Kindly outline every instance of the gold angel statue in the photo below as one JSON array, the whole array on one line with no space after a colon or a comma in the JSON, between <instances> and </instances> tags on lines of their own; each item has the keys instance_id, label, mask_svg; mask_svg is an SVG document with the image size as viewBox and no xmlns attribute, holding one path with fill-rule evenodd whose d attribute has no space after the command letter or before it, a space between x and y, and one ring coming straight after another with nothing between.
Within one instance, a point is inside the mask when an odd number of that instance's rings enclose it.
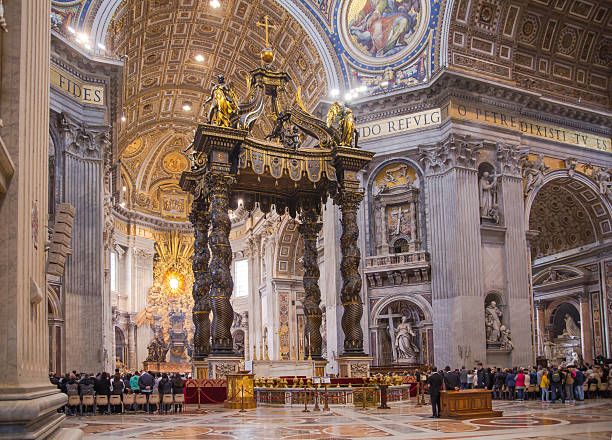
<instances>
[{"instance_id":1,"label":"gold angel statue","mask_svg":"<svg viewBox=\"0 0 612 440\"><path fill-rule=\"evenodd\" d=\"M327 115L327 127L331 127L338 119L338 124L340 131L341 145L346 146L353 146L358 149L358 140L359 134L355 126L354 116L352 110L345 106L335 101L334 103L330 108Z\"/></svg>"},{"instance_id":2,"label":"gold angel statue","mask_svg":"<svg viewBox=\"0 0 612 440\"><path fill-rule=\"evenodd\" d=\"M237 111L238 113L238 99L232 84L226 84L225 79L223 75L217 75L217 84L213 84L210 97L203 103L205 105L212 101L208 114L208 123L226 127L236 127L238 122Z\"/></svg>"}]
</instances>

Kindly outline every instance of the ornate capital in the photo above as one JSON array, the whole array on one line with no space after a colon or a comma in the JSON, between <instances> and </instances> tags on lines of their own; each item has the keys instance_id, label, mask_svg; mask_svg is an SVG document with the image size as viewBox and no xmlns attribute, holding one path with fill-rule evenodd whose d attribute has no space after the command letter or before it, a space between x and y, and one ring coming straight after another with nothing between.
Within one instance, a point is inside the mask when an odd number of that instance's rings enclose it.
<instances>
[{"instance_id":1,"label":"ornate capital","mask_svg":"<svg viewBox=\"0 0 612 440\"><path fill-rule=\"evenodd\" d=\"M517 146L505 144L498 142L496 143L497 159L499 163L502 174L520 178L521 176L521 160L522 154Z\"/></svg>"},{"instance_id":2,"label":"ornate capital","mask_svg":"<svg viewBox=\"0 0 612 440\"><path fill-rule=\"evenodd\" d=\"M59 116L58 126L63 138L65 151L81 158L99 160L103 160L103 151L109 149L110 139L108 132L108 127L91 127L82 122L75 121L65 114Z\"/></svg>"},{"instance_id":3,"label":"ornate capital","mask_svg":"<svg viewBox=\"0 0 612 440\"><path fill-rule=\"evenodd\" d=\"M459 167L474 169L477 160L479 156L478 150L482 147L482 142L477 142L470 140L469 136L461 137L457 135L451 134L446 140L433 146L419 146L420 160L424 164L427 175L443 173L452 168Z\"/></svg>"},{"instance_id":4,"label":"ornate capital","mask_svg":"<svg viewBox=\"0 0 612 440\"><path fill-rule=\"evenodd\" d=\"M544 301L536 301L535 300L534 305L537 311L538 310L545 310L547 306L547 303Z\"/></svg>"},{"instance_id":5,"label":"ornate capital","mask_svg":"<svg viewBox=\"0 0 612 440\"><path fill-rule=\"evenodd\" d=\"M578 294L578 299L581 304L584 303L588 303L590 299L590 293L588 292L580 292L582 293Z\"/></svg>"},{"instance_id":6,"label":"ornate capital","mask_svg":"<svg viewBox=\"0 0 612 440\"><path fill-rule=\"evenodd\" d=\"M354 211L356 212L364 198L364 194L362 191L342 190L333 198L335 203L340 206L342 212Z\"/></svg>"},{"instance_id":7,"label":"ornate capital","mask_svg":"<svg viewBox=\"0 0 612 440\"><path fill-rule=\"evenodd\" d=\"M136 258L138 262L144 263L148 262L148 260L153 258L154 253L143 249L137 248L133 248L133 253Z\"/></svg>"}]
</instances>

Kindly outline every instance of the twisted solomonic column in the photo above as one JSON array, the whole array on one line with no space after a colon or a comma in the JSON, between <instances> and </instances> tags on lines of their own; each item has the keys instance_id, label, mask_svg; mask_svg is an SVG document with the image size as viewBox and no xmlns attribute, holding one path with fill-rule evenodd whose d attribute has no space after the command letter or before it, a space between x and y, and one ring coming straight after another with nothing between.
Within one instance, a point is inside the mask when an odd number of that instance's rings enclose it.
<instances>
[{"instance_id":1,"label":"twisted solomonic column","mask_svg":"<svg viewBox=\"0 0 612 440\"><path fill-rule=\"evenodd\" d=\"M345 337L344 342L344 354L349 355L363 355L363 334L360 323L363 312L363 303L361 297L362 280L358 270L360 263L360 251L357 243L359 232L357 221L357 210L363 198L363 193L358 191L343 190L339 195L337 201L342 213L342 232L340 243L342 255L341 272L343 283L341 291L341 299L344 311L341 322Z\"/></svg>"},{"instance_id":2,"label":"twisted solomonic column","mask_svg":"<svg viewBox=\"0 0 612 440\"><path fill-rule=\"evenodd\" d=\"M305 293L305 297L303 301L304 312L306 317L306 324L305 333L308 339L306 342L309 346L309 355L316 360L321 360L322 344L322 339L320 329L322 321L322 311L320 307L321 295L318 283L320 275L318 264L317 239L318 235L322 228L322 223L317 220L319 216L316 209L308 208L301 212L300 216L301 224L297 227L304 240L304 255L303 264L304 268L303 283Z\"/></svg>"},{"instance_id":3,"label":"twisted solomonic column","mask_svg":"<svg viewBox=\"0 0 612 440\"><path fill-rule=\"evenodd\" d=\"M210 293L211 279L209 269L209 262L210 254L208 244L208 233L210 218L208 200L202 196L193 200L192 209L189 217L194 229L194 253L192 263L194 278L193 292L194 304L192 311L193 320L195 327L193 361L203 361L210 352L210 321L209 317L211 308Z\"/></svg>"},{"instance_id":4,"label":"twisted solomonic column","mask_svg":"<svg viewBox=\"0 0 612 440\"><path fill-rule=\"evenodd\" d=\"M212 228L210 236L210 244L212 256L209 269L211 274L212 284L210 295L213 314L212 331L212 354L234 354L231 327L234 317L234 313L230 301L233 288L233 282L230 270L232 259L232 253L229 238L231 223L228 213L229 207L229 190L231 178L221 173L209 172L206 177L207 188L211 207L210 211Z\"/></svg>"}]
</instances>

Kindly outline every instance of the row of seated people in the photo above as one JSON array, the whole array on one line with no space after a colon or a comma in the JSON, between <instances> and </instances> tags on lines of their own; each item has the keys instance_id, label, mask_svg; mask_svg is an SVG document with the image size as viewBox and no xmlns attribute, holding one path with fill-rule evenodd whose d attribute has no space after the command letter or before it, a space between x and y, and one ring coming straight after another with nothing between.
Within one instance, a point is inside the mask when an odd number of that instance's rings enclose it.
<instances>
[{"instance_id":1,"label":"row of seated people","mask_svg":"<svg viewBox=\"0 0 612 440\"><path fill-rule=\"evenodd\" d=\"M104 394L100 395L74 395L68 396L68 401L65 407L65 411L66 415L74 415L78 412L81 415L88 413L95 415L97 413L101 414L122 413L126 411L136 411L141 410L150 413L157 411L160 413L168 413L171 409L175 412L182 412L185 401L185 394L163 394L143 392L138 394L133 393L120 395L113 394L109 396Z\"/></svg>"},{"instance_id":2,"label":"row of seated people","mask_svg":"<svg viewBox=\"0 0 612 440\"><path fill-rule=\"evenodd\" d=\"M74 373L68 374L57 382L57 386L69 396L69 403L66 409L67 414L73 413L77 405L81 413L84 407L94 413L98 406L101 413L108 409L108 412L122 412L125 408L134 409L138 408L153 411L158 409L167 411L168 405L174 405L174 409L184 403L184 388L185 382L178 374L171 378L166 374L160 375L144 372L140 376L137 372L133 377L122 377L117 370L112 380L107 373L100 373L97 377L85 373L80 378Z\"/></svg>"}]
</instances>

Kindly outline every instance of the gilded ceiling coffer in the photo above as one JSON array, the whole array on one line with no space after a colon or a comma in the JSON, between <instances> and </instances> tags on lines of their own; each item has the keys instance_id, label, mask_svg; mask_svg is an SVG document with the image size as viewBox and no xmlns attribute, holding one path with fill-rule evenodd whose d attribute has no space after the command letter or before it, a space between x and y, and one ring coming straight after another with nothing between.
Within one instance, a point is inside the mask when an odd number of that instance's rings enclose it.
<instances>
[{"instance_id":1,"label":"gilded ceiling coffer","mask_svg":"<svg viewBox=\"0 0 612 440\"><path fill-rule=\"evenodd\" d=\"M193 192L195 200L192 210L208 210L211 222L210 309L213 313L211 355L234 354L230 328L234 314L230 302L233 285L230 269L232 256L229 239L230 225L228 210L237 208L240 200L246 210L258 208L268 214L273 204L279 215L299 216L301 223L299 230L304 239L304 308L306 316L306 355L321 360L322 339L320 329L322 319L317 248L317 237L322 227L320 219L322 206L330 196L342 211L342 258L341 271L343 282L341 294L344 311L342 322L345 335L344 352L351 356L363 354L363 335L360 324L363 308L361 294L360 255L357 241L359 233L355 216L364 196L356 174L373 158L374 153L358 149L353 116L349 109L337 103L331 107L326 121L322 121L308 112L302 104L299 87L295 97L288 96L287 85L291 79L287 73L275 71L269 64L250 72L247 82L247 95L241 102L231 85L216 86L213 96L211 123L198 125L190 150L191 170L182 174L180 184L183 190ZM250 134L254 125L261 117L272 117L274 129L265 139L257 139ZM206 339L206 321L202 320L196 330L198 341ZM195 241L196 254L200 256L198 248L207 244L205 235ZM198 295L206 290L206 278L202 274L201 290L194 290ZM194 313L207 310L204 302ZM192 214L193 220L200 221L199 215ZM238 104L234 107L225 105L229 102Z\"/></svg>"}]
</instances>

